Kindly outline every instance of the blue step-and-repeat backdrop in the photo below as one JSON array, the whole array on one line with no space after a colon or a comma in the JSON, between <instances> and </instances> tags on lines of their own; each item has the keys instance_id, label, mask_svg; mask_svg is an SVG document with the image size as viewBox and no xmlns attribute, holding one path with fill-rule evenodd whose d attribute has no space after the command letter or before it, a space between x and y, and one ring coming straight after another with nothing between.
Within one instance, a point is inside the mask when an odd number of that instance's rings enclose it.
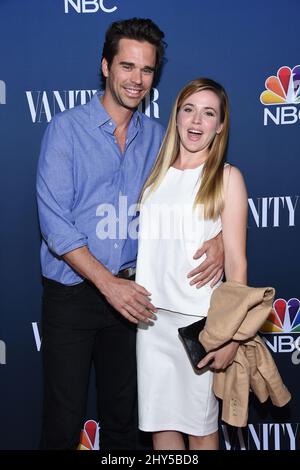
<instances>
[{"instance_id":1,"label":"blue step-and-repeat backdrop","mask_svg":"<svg viewBox=\"0 0 300 470\"><path fill-rule=\"evenodd\" d=\"M86 102L99 87L99 69L104 34L110 22L135 16L152 18L165 32L168 45L167 58L160 81L144 104L142 109L150 116L166 125L173 100L182 86L193 78L207 76L221 82L228 91L231 107L231 130L228 160L239 167L245 176L249 194L248 258L249 262L249 284L256 286L275 286L276 292L273 314L263 329L263 336L293 397L289 405L280 410L269 403L262 405L253 397L250 404L248 426L239 430L220 423L222 447L228 450L300 449L300 391L299 230L300 218L299 197L300 61L299 32L300 0L215 0L211 2L202 0L0 0L0 191L1 309L0 330L0 449L36 449L39 439L41 416L41 283L39 259L40 238L35 197L35 174L41 139L47 125L54 114ZM97 423L92 377L86 421L83 425L82 448L97 448L97 435L102 423Z\"/></svg>"}]
</instances>

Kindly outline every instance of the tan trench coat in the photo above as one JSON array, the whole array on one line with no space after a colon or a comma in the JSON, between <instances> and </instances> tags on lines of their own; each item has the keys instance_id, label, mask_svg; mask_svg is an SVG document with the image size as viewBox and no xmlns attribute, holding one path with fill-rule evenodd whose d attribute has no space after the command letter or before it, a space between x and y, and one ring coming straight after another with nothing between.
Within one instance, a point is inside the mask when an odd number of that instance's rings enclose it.
<instances>
[{"instance_id":1,"label":"tan trench coat","mask_svg":"<svg viewBox=\"0 0 300 470\"><path fill-rule=\"evenodd\" d=\"M271 310L275 292L274 288L255 288L229 281L223 283L213 292L207 318L206 325L198 337L200 341L208 352L219 347L231 339L241 341L239 348L232 364L223 371L215 371L214 376L213 389L216 396L223 400L222 413L222 420L231 425L240 427L247 425L249 392L251 389L262 403L270 397L273 404L280 407L285 405L291 399L291 395L283 383L275 363L263 340L256 334L267 318Z\"/></svg>"}]
</instances>

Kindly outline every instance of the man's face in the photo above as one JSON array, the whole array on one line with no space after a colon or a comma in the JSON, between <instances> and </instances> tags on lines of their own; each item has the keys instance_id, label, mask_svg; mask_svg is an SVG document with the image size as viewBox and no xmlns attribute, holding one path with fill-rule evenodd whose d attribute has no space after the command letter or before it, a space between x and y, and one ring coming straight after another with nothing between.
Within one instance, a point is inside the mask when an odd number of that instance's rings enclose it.
<instances>
[{"instance_id":1,"label":"man's face","mask_svg":"<svg viewBox=\"0 0 300 470\"><path fill-rule=\"evenodd\" d=\"M142 42L130 39L122 38L119 42L118 52L114 57L109 69L105 57L102 61L102 71L106 79L105 98L110 100L112 105L113 103L131 110L135 109L151 88L153 82L156 57L156 50L155 46L146 41Z\"/></svg>"}]
</instances>

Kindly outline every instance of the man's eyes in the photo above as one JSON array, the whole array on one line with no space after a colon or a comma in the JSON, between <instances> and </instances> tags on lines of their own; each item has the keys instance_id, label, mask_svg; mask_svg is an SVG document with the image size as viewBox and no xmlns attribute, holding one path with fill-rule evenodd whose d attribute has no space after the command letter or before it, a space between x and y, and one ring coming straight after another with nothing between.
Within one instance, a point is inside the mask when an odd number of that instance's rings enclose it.
<instances>
[{"instance_id":1,"label":"man's eyes","mask_svg":"<svg viewBox=\"0 0 300 470\"><path fill-rule=\"evenodd\" d=\"M143 73L148 74L153 74L154 70L150 68L145 68L144 70L143 68Z\"/></svg>"},{"instance_id":2,"label":"man's eyes","mask_svg":"<svg viewBox=\"0 0 300 470\"><path fill-rule=\"evenodd\" d=\"M128 64L122 64L122 68L127 71L130 71L134 69L134 65ZM149 75L153 74L154 72L155 71L151 68L144 68L143 70L142 68L142 73Z\"/></svg>"}]
</instances>

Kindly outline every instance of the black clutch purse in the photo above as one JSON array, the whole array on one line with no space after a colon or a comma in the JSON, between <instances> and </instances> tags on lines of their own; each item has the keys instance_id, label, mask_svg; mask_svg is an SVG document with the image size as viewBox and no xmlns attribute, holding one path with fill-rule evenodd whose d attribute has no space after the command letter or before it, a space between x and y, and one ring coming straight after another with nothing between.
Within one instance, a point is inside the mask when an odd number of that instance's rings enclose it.
<instances>
[{"instance_id":1,"label":"black clutch purse","mask_svg":"<svg viewBox=\"0 0 300 470\"><path fill-rule=\"evenodd\" d=\"M179 328L178 331L180 337L185 347L186 351L193 366L196 370L200 370L197 365L207 354L205 349L199 340L199 334L205 326L206 320L206 316L200 320L189 325L188 326Z\"/></svg>"}]
</instances>

